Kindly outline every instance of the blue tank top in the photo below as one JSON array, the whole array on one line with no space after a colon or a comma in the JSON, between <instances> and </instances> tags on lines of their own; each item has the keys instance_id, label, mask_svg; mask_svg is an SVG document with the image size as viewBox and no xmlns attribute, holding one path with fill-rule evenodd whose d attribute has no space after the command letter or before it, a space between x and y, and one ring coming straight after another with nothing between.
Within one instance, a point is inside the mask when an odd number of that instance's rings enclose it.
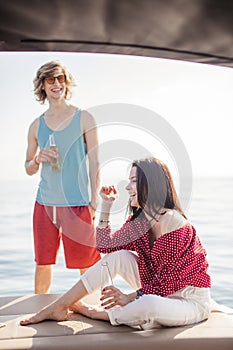
<instances>
[{"instance_id":1,"label":"blue tank top","mask_svg":"<svg viewBox=\"0 0 233 350\"><path fill-rule=\"evenodd\" d=\"M86 157L87 153L86 146L84 142L80 123L81 111L79 108L68 126L62 130L58 131L54 131L47 126L44 120L44 115L40 115L40 119L38 133L38 143L40 148L49 148L49 135L53 134L57 146L59 151L59 157L61 166L61 170L51 170L50 166L50 162L42 162L41 177L37 194L36 200L41 204L49 206L84 206L89 204L89 186L87 171Z\"/></svg>"}]
</instances>

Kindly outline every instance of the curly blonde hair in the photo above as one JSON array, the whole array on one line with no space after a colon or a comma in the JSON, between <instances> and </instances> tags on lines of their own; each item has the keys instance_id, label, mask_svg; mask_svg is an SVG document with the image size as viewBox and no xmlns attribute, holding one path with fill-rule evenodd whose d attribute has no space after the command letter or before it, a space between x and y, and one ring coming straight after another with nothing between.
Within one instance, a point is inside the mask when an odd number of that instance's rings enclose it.
<instances>
[{"instance_id":1,"label":"curly blonde hair","mask_svg":"<svg viewBox=\"0 0 233 350\"><path fill-rule=\"evenodd\" d=\"M51 61L44 64L39 68L33 81L34 85L34 93L36 97L37 101L38 101L42 104L44 104L46 100L47 96L45 91L43 87L45 78L54 74L57 69L61 69L66 79L66 86L65 99L67 99L71 98L72 94L72 87L76 85L73 76L68 71L65 66L64 66L58 61Z\"/></svg>"}]
</instances>

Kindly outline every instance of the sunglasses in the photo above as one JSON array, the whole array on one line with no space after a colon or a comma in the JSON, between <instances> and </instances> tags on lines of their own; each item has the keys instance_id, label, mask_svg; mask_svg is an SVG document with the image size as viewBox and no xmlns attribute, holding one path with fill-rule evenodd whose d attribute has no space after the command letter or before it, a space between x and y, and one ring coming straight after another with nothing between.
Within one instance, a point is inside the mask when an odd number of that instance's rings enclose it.
<instances>
[{"instance_id":1,"label":"sunglasses","mask_svg":"<svg viewBox=\"0 0 233 350\"><path fill-rule=\"evenodd\" d=\"M66 79L65 75L58 75L60 76L53 77L49 77L45 78L46 82L51 85L54 84L56 79L57 79L59 83L63 83L67 80Z\"/></svg>"}]
</instances>

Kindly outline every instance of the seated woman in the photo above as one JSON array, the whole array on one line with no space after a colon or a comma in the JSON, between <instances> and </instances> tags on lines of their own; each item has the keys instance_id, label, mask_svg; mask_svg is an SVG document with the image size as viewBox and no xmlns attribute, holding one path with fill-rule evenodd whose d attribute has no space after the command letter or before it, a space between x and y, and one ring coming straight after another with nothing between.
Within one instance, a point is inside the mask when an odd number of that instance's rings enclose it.
<instances>
[{"instance_id":1,"label":"seated woman","mask_svg":"<svg viewBox=\"0 0 233 350\"><path fill-rule=\"evenodd\" d=\"M133 327L139 327L145 329L163 326L177 326L197 323L209 317L211 308L210 303L210 277L207 272L208 264L205 251L196 233L195 229L187 220L181 208L169 169L163 162L155 158L149 158L132 162L128 184L126 188L129 194L130 207L130 217L119 230L112 232L109 223L110 209L117 196L114 186L102 187L100 194L102 198L102 206L99 224L96 231L97 239L97 246L99 251L106 254L103 259L107 261L112 277L119 273L135 290L127 295L112 285L102 289L101 306L91 306L84 303L82 298L100 288L101 282L101 261L97 263L87 271L73 287L53 303L45 307L35 315L20 322L21 326L40 322L47 319L59 320L68 320L71 312L79 313L91 318L110 321L112 325L124 324Z\"/></svg>"}]
</instances>

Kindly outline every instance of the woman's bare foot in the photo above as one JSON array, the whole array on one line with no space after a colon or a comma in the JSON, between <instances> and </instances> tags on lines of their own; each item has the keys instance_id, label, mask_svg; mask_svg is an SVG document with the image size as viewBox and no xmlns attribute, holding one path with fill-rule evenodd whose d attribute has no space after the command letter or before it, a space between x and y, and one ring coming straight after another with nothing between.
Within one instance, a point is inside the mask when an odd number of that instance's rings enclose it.
<instances>
[{"instance_id":1,"label":"woman's bare foot","mask_svg":"<svg viewBox=\"0 0 233 350\"><path fill-rule=\"evenodd\" d=\"M69 310L74 312L75 313L79 313L84 314L86 307L87 309L90 305L79 300L79 301L76 302L69 307Z\"/></svg>"},{"instance_id":2,"label":"woman's bare foot","mask_svg":"<svg viewBox=\"0 0 233 350\"><path fill-rule=\"evenodd\" d=\"M41 322L45 320L51 320L62 321L67 320L68 314L68 310L59 308L57 305L53 304L50 305L44 308L33 316L27 319L21 320L19 324L25 326L23 325L35 324Z\"/></svg>"},{"instance_id":3,"label":"woman's bare foot","mask_svg":"<svg viewBox=\"0 0 233 350\"><path fill-rule=\"evenodd\" d=\"M74 312L75 313L79 313L89 318L95 319L108 320L109 320L109 317L106 311L101 307L95 305L95 306L87 304L82 301L78 301L69 307L69 310Z\"/></svg>"}]
</instances>

